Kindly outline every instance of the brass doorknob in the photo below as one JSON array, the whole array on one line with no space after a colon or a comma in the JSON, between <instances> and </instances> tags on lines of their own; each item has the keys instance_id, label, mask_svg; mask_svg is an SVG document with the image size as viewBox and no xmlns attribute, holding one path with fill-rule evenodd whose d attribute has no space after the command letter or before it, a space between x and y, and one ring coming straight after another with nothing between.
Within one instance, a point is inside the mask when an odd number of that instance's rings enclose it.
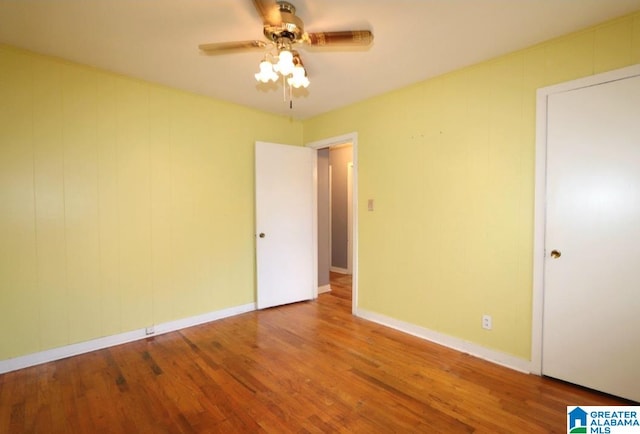
<instances>
[{"instance_id":1,"label":"brass doorknob","mask_svg":"<svg viewBox=\"0 0 640 434\"><path fill-rule=\"evenodd\" d=\"M560 257L561 256L561 252L557 250L552 250L550 254L551 258L556 259Z\"/></svg>"},{"instance_id":2,"label":"brass doorknob","mask_svg":"<svg viewBox=\"0 0 640 434\"><path fill-rule=\"evenodd\" d=\"M259 236L260 238L264 238L265 236L265 234L264 233L260 233Z\"/></svg>"}]
</instances>

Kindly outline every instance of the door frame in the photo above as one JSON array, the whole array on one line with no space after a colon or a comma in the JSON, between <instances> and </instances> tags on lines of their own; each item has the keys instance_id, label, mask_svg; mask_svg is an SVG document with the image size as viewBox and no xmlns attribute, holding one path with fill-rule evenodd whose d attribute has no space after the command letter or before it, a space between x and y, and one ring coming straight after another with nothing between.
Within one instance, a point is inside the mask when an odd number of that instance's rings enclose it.
<instances>
[{"instance_id":1,"label":"door frame","mask_svg":"<svg viewBox=\"0 0 640 434\"><path fill-rule=\"evenodd\" d=\"M348 203L347 210L347 223L348 227L347 244L347 270L350 275L353 275L353 204L353 170L354 166L353 161L347 165L347 199ZM353 158L353 147L352 149L352 160Z\"/></svg>"},{"instance_id":2,"label":"door frame","mask_svg":"<svg viewBox=\"0 0 640 434\"><path fill-rule=\"evenodd\" d=\"M544 268L546 253L545 239L546 217L547 119L547 109L548 97L553 94L561 93L614 81L625 79L640 75L640 64L631 66L538 89L536 107L535 199L534 216L533 263L532 310L531 361L530 371L535 374L542 375L543 320L544 281Z\"/></svg>"},{"instance_id":3,"label":"door frame","mask_svg":"<svg viewBox=\"0 0 640 434\"><path fill-rule=\"evenodd\" d=\"M353 236L352 245L352 313L355 315L357 311L358 302L358 206L357 208L358 198L357 177L358 169L357 156L358 136L357 132L353 132L342 135L328 138L308 143L304 146L317 150L347 143L350 143L352 147L352 162L353 166L352 177L352 195L351 199L352 217L351 215ZM315 248L317 252L317 218L314 222L315 244ZM314 206L317 211L317 195L314 195ZM314 179L316 191L317 189L317 175Z\"/></svg>"}]
</instances>

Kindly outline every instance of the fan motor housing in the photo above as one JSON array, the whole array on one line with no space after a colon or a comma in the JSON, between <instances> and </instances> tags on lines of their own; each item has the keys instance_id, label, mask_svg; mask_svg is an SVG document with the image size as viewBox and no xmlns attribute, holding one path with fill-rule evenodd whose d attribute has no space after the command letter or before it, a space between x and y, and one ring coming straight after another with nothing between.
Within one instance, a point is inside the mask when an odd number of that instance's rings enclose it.
<instances>
[{"instance_id":1,"label":"fan motor housing","mask_svg":"<svg viewBox=\"0 0 640 434\"><path fill-rule=\"evenodd\" d=\"M278 3L281 20L281 24L275 25L266 24L264 27L264 34L267 39L276 42L285 38L293 43L301 40L304 33L304 25L301 19L295 15L295 7L287 2L282 1Z\"/></svg>"}]
</instances>

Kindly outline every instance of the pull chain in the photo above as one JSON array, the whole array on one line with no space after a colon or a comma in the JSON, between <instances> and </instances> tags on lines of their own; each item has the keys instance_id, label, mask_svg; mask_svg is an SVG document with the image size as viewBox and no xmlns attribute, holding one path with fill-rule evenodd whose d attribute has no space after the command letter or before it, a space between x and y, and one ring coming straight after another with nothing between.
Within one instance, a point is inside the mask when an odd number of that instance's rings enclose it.
<instances>
[{"instance_id":1,"label":"pull chain","mask_svg":"<svg viewBox=\"0 0 640 434\"><path fill-rule=\"evenodd\" d=\"M283 86L283 102L286 102L286 80L283 74L282 78Z\"/></svg>"},{"instance_id":2,"label":"pull chain","mask_svg":"<svg viewBox=\"0 0 640 434\"><path fill-rule=\"evenodd\" d=\"M289 108L291 109L293 108L292 99L292 85L286 81L286 77L282 75L283 87L282 85L283 91L283 102L285 102L286 104L287 98L287 87L289 91Z\"/></svg>"}]
</instances>

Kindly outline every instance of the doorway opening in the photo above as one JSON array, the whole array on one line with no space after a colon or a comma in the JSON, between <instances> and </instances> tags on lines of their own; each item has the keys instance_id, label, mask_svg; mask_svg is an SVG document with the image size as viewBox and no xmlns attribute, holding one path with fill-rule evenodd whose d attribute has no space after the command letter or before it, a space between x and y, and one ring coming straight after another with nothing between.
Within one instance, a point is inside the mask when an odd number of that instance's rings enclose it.
<instances>
[{"instance_id":1,"label":"doorway opening","mask_svg":"<svg viewBox=\"0 0 640 434\"><path fill-rule=\"evenodd\" d=\"M317 188L317 221L318 294L332 291L331 280L335 281L336 275L342 275L349 278L351 285L352 312L356 313L357 301L357 160L357 133L346 135L319 141L306 145L317 150L316 184Z\"/></svg>"}]
</instances>

